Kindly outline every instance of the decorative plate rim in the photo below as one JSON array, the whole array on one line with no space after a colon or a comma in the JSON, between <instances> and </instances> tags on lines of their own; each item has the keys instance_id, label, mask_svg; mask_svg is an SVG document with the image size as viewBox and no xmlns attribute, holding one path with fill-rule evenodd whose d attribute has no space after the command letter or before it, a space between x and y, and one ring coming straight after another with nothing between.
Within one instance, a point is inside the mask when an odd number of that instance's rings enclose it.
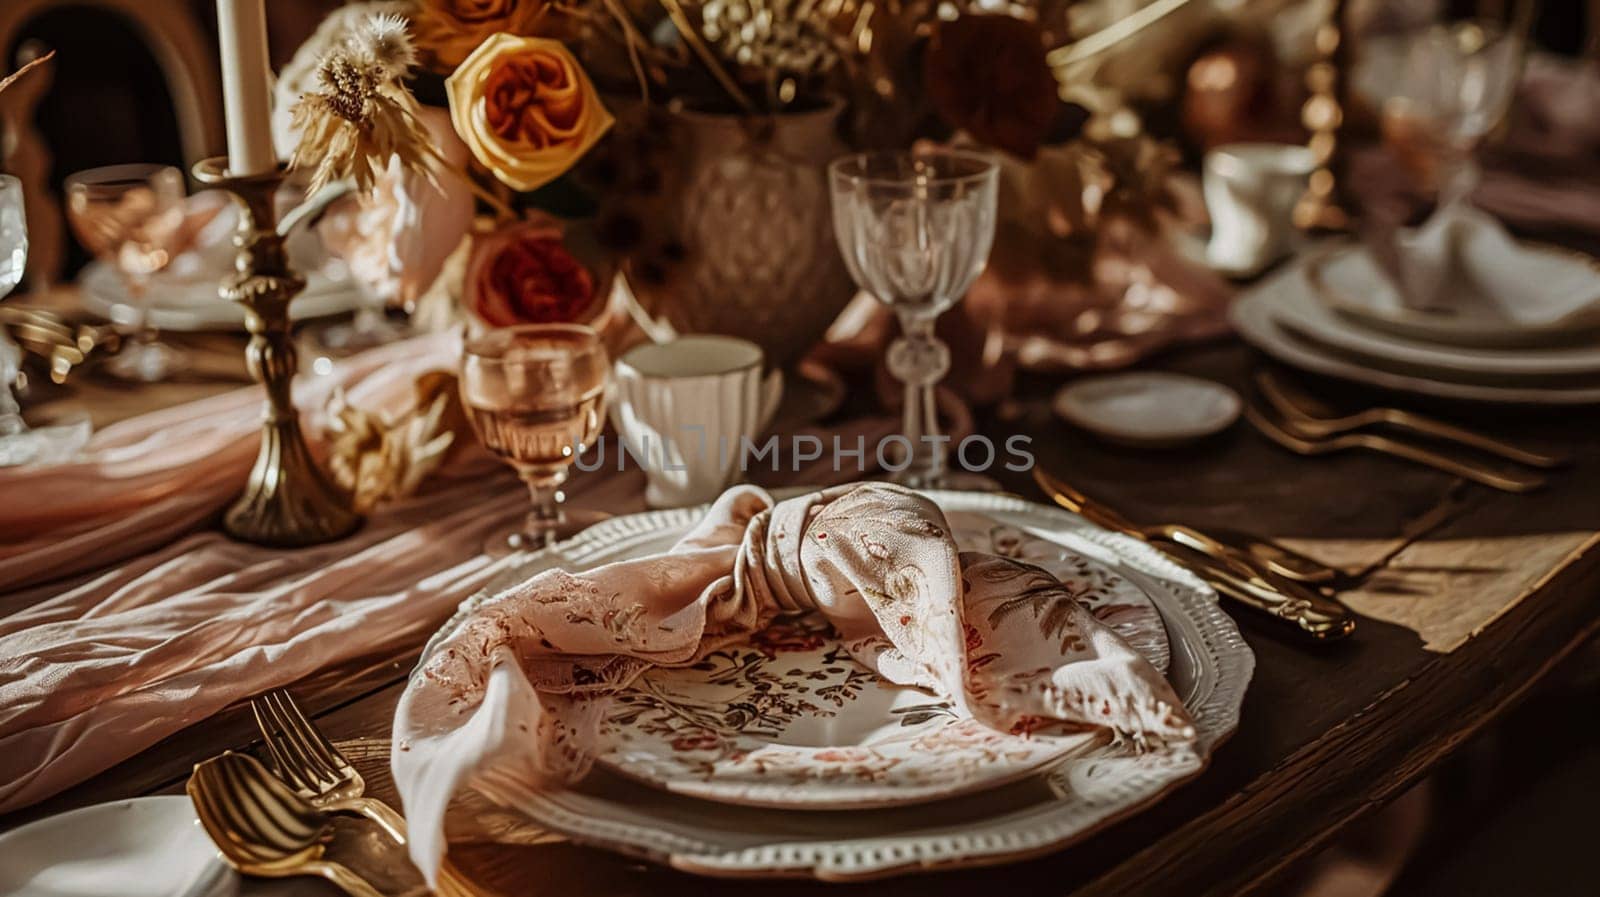
<instances>
[{"instance_id":1,"label":"decorative plate rim","mask_svg":"<svg viewBox=\"0 0 1600 897\"><path fill-rule=\"evenodd\" d=\"M685 871L719 877L795 877L834 881L868 880L914 870L997 864L1055 851L1141 809L1204 769L1214 748L1237 729L1243 699L1256 661L1233 621L1218 606L1215 593L1190 572L1146 544L1092 525L1075 514L1008 495L930 490L926 493L945 509L1004 515L1045 538L1065 538L1102 549L1127 566L1156 604L1168 626L1175 669L1181 652L1195 669L1195 680L1183 696L1194 719L1198 737L1192 762L1166 772L1143 768L1121 778L1091 800L1061 800L1073 759L1039 775L1056 796L979 820L963 820L944 826L841 839L797 841L770 836L764 843L739 844L686 820L630 821L630 805L569 790L537 792L504 782L479 787L486 796L571 839L660 862ZM698 521L704 506L615 517L539 554L526 556L458 610L428 645L444 638L475 605L523 578L528 564L546 562L576 564ZM665 799L705 807L719 806L635 784ZM740 836L762 838L761 833L745 831Z\"/></svg>"}]
</instances>

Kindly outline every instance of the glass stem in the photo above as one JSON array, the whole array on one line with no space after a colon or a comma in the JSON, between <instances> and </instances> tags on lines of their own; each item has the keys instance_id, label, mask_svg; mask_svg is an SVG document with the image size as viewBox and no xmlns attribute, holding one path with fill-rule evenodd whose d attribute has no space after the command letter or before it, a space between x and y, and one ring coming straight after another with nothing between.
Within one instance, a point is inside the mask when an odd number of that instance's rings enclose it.
<instances>
[{"instance_id":1,"label":"glass stem","mask_svg":"<svg viewBox=\"0 0 1600 897\"><path fill-rule=\"evenodd\" d=\"M566 478L566 471L555 474L523 472L522 477L530 492L532 508L525 518L523 535L529 547L534 549L546 547L557 541L558 533L564 521L561 487Z\"/></svg>"},{"instance_id":2,"label":"glass stem","mask_svg":"<svg viewBox=\"0 0 1600 897\"><path fill-rule=\"evenodd\" d=\"M889 362L891 372L904 383L902 434L911 442L907 466L895 474L894 480L908 486L926 488L937 484L945 472L947 446L941 437L935 388L948 368L948 350L934 334L934 318L906 312L899 312L902 335L891 347Z\"/></svg>"},{"instance_id":3,"label":"glass stem","mask_svg":"<svg viewBox=\"0 0 1600 897\"><path fill-rule=\"evenodd\" d=\"M369 303L363 303L357 309L351 323L351 327L354 333L366 336L374 334L381 330L386 320L385 314L382 308Z\"/></svg>"},{"instance_id":4,"label":"glass stem","mask_svg":"<svg viewBox=\"0 0 1600 897\"><path fill-rule=\"evenodd\" d=\"M5 359L0 358L0 437L18 435L24 433L29 429L21 415L21 407L14 394L17 372Z\"/></svg>"},{"instance_id":5,"label":"glass stem","mask_svg":"<svg viewBox=\"0 0 1600 897\"><path fill-rule=\"evenodd\" d=\"M1444 179L1441 187L1438 210L1452 209L1459 204L1467 203L1481 180L1481 170L1473 153L1465 150L1454 162Z\"/></svg>"}]
</instances>

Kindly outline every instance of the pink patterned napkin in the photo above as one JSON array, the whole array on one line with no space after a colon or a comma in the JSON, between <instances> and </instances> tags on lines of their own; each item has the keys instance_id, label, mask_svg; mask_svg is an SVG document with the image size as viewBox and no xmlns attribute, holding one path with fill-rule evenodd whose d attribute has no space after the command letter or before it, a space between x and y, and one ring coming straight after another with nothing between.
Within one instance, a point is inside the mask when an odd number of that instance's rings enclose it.
<instances>
[{"instance_id":1,"label":"pink patterned napkin","mask_svg":"<svg viewBox=\"0 0 1600 897\"><path fill-rule=\"evenodd\" d=\"M652 666L684 664L763 627L780 613L815 609L826 616L856 659L890 681L927 689L950 700L958 711L1000 731L1032 731L1041 721L1108 730L1141 746L1188 743L1195 733L1183 706L1159 673L1082 607L1063 584L1038 567L987 554L958 552L942 512L931 500L897 486L872 483L831 488L778 503L758 487L735 487L724 494L697 525L664 555L615 562L581 573L553 569L482 603L426 657L401 699L394 726L393 770L409 822L412 858L432 881L444 851L443 814L454 793L472 783L506 781L544 786L575 780L587 771L607 696Z\"/></svg>"}]
</instances>

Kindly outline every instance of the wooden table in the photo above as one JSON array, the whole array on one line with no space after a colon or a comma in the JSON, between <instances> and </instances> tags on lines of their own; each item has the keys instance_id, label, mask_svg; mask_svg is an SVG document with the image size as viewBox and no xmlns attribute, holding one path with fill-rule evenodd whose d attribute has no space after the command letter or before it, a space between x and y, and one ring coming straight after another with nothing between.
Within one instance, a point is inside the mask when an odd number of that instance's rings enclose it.
<instances>
[{"instance_id":1,"label":"wooden table","mask_svg":"<svg viewBox=\"0 0 1600 897\"><path fill-rule=\"evenodd\" d=\"M1368 618L1346 643L1311 649L1244 611L1234 613L1259 660L1238 733L1218 750L1209 769L1150 809L1057 854L1011 866L921 875L832 890L889 895L1000 893L1099 895L1225 895L1269 892L1273 875L1412 783L1510 705L1559 660L1600 630L1600 431L1594 411L1480 415L1472 423L1533 445L1571 451L1578 461L1542 493L1510 497L1386 457L1355 453L1313 460L1287 454L1242 425L1196 450L1145 454L1095 445L1049 417L1049 381L1023 384L1031 398L988 420L992 433L1030 432L1038 462L1135 518L1233 526L1284 539L1349 568L1363 583L1354 599L1393 609L1414 601L1445 609L1468 595L1516 605L1452 653L1427 650L1415 631ZM464 869L504 892L606 897L739 892L751 885L695 878L587 848L556 844L499 851L468 849L458 857ZM248 714L234 708L35 808L0 819L0 829L68 808L119 797L178 790L193 762L254 741ZM415 656L372 657L296 686L331 735L339 739L386 736L405 673ZM1228 381L1243 391L1257 359L1240 345L1222 344L1180 351L1156 364ZM824 888L800 881L762 883L762 894L811 893ZM1040 497L1024 474L1005 484L1025 496ZM498 881L506 868L538 871L533 880Z\"/></svg>"}]
</instances>

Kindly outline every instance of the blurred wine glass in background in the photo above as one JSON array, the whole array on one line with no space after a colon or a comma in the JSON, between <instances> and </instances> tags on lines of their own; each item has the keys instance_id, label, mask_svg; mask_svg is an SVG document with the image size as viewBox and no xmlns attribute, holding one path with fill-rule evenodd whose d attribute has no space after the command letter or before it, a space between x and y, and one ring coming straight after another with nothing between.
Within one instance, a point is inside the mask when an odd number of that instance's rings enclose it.
<instances>
[{"instance_id":1,"label":"blurred wine glass in background","mask_svg":"<svg viewBox=\"0 0 1600 897\"><path fill-rule=\"evenodd\" d=\"M27 259L28 241L21 186L16 177L0 174L0 300L9 295L21 280ZM27 427L21 415L21 410L13 391L21 371L22 350L0 331L0 467L23 463L22 440L26 438Z\"/></svg>"},{"instance_id":2,"label":"blurred wine glass in background","mask_svg":"<svg viewBox=\"0 0 1600 897\"><path fill-rule=\"evenodd\" d=\"M1355 89L1377 108L1384 141L1407 171L1437 192L1439 211L1469 198L1481 178L1475 154L1484 139L1498 126L1509 108L1524 58L1521 32L1485 19L1434 23L1363 39L1353 79Z\"/></svg>"},{"instance_id":3,"label":"blurred wine glass in background","mask_svg":"<svg viewBox=\"0 0 1600 897\"><path fill-rule=\"evenodd\" d=\"M70 176L65 183L68 215L73 231L84 248L118 271L126 288L128 316L115 322L133 330L120 351L106 361L104 369L114 377L137 382L160 382L186 366L180 353L160 341L148 322L148 293L150 278L170 265L189 240L186 216L187 189L183 174L174 167L151 164L128 164L91 169Z\"/></svg>"},{"instance_id":4,"label":"blurred wine glass in background","mask_svg":"<svg viewBox=\"0 0 1600 897\"><path fill-rule=\"evenodd\" d=\"M87 417L32 430L24 421L15 391L22 383L23 351L0 329L0 467L13 466L67 457L77 452L89 438L91 427ZM0 299L7 297L22 280L28 253L28 239L21 184L15 177L0 174Z\"/></svg>"}]
</instances>

